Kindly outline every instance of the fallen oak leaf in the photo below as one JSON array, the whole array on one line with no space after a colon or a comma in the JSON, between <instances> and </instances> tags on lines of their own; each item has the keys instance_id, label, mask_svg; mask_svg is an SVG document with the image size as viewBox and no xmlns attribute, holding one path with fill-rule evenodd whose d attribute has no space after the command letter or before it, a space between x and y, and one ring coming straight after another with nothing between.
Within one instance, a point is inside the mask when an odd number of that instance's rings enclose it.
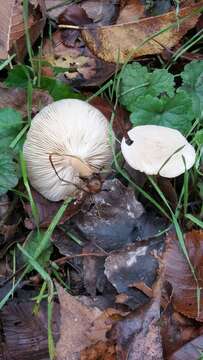
<instances>
[{"instance_id":1,"label":"fallen oak leaf","mask_svg":"<svg viewBox=\"0 0 203 360\"><path fill-rule=\"evenodd\" d=\"M174 234L168 235L166 242L166 250L164 254L163 261L165 277L165 280L169 282L173 288L172 297L172 303L175 309L182 314L190 318L193 318L199 321L203 322L203 298L201 295L198 300L197 285L200 290L203 286L203 268L202 264L203 250L203 231L194 230L185 234L185 244L191 264L193 266L197 282L192 274L191 269L180 247L178 240Z\"/></svg>"},{"instance_id":2,"label":"fallen oak leaf","mask_svg":"<svg viewBox=\"0 0 203 360\"><path fill-rule=\"evenodd\" d=\"M158 16L145 18L138 21L115 25L95 28L87 28L81 29L81 35L86 44L97 57L105 61L117 63L118 57L120 62L123 63L130 58L136 58L141 56L160 53L163 51L163 47L172 48L183 36L183 35L197 23L203 3L202 0L197 3L193 3L189 6L180 8L178 21L175 10ZM162 46L153 40L153 36L157 39ZM169 28L166 32L161 30Z\"/></svg>"}]
</instances>

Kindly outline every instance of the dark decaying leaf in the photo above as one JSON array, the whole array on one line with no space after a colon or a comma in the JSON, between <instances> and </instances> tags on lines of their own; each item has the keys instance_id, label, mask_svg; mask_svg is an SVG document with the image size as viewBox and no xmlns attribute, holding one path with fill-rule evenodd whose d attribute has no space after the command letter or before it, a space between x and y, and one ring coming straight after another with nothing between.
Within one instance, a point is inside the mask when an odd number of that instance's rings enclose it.
<instances>
[{"instance_id":1,"label":"dark decaying leaf","mask_svg":"<svg viewBox=\"0 0 203 360\"><path fill-rule=\"evenodd\" d=\"M16 110L20 112L23 117L26 117L28 109L27 104L27 94L26 90L19 88L7 88L3 86L0 86L0 109L7 107L11 107ZM34 115L39 111L45 106L49 104L53 101L52 97L48 94L48 92L41 90L33 90L32 99L32 114Z\"/></svg>"},{"instance_id":2,"label":"dark decaying leaf","mask_svg":"<svg viewBox=\"0 0 203 360\"><path fill-rule=\"evenodd\" d=\"M202 359L203 347L203 335L200 336L189 342L183 346L169 357L168 356L168 360L181 360L185 359L196 360L200 360Z\"/></svg>"},{"instance_id":3,"label":"dark decaying leaf","mask_svg":"<svg viewBox=\"0 0 203 360\"><path fill-rule=\"evenodd\" d=\"M1 2L0 9L0 58L3 59L8 57L10 50L17 54L18 60L22 60L27 52L25 37L24 23L23 16L23 6L22 1L18 0L10 0L5 2ZM32 44L36 41L40 34L45 24L45 5L44 0L37 0L33 1L30 1L29 8L29 14L28 23L31 42Z\"/></svg>"},{"instance_id":4,"label":"dark decaying leaf","mask_svg":"<svg viewBox=\"0 0 203 360\"><path fill-rule=\"evenodd\" d=\"M163 350L166 358L169 359L172 354L177 351L181 348L187 343L197 337L201 332L201 328L198 327L197 323L190 319L185 317L179 313L173 311L172 306L168 305L167 310L162 313L161 320L161 332L163 344Z\"/></svg>"},{"instance_id":5,"label":"dark decaying leaf","mask_svg":"<svg viewBox=\"0 0 203 360\"><path fill-rule=\"evenodd\" d=\"M155 286L154 293L154 297L150 303L133 312L123 320L117 322L113 327L108 337L116 342L117 356L118 359L138 360L144 359L155 360L163 360L162 342L161 340L159 319L160 321L160 310L161 288L160 280L159 279Z\"/></svg>"},{"instance_id":6,"label":"dark decaying leaf","mask_svg":"<svg viewBox=\"0 0 203 360\"><path fill-rule=\"evenodd\" d=\"M107 0L103 1L99 0L84 0L76 5L84 9L89 18L94 24L99 25L109 25L115 22L116 18L117 18L120 6L120 0ZM48 16L53 19L56 20L60 14L66 10L71 11L70 9L74 6L65 4L64 5L64 0L45 0L46 5L48 12ZM81 19L79 19L78 25L81 25L82 23ZM49 9L56 7L54 9L49 11ZM57 5L61 5L58 8Z\"/></svg>"},{"instance_id":7,"label":"dark decaying leaf","mask_svg":"<svg viewBox=\"0 0 203 360\"><path fill-rule=\"evenodd\" d=\"M144 211L142 204L136 200L133 190L125 187L117 178L112 180L106 180L102 186L102 191L91 198L89 197L81 210L80 214L76 215L74 219L74 223L81 234L85 238L105 250L108 251L115 249L132 242L134 239L133 233L136 226L137 218L138 220Z\"/></svg>"},{"instance_id":8,"label":"dark decaying leaf","mask_svg":"<svg viewBox=\"0 0 203 360\"><path fill-rule=\"evenodd\" d=\"M57 285L60 304L61 321L60 332L60 338L57 344L56 351L58 360L62 360L66 359L71 360L79 360L81 351L95 343L106 340L106 332L110 330L113 322L110 320L110 316L113 312L117 313L116 310L110 312L109 314L107 310L103 312L97 308L85 305L74 297L64 291L65 290Z\"/></svg>"},{"instance_id":9,"label":"dark decaying leaf","mask_svg":"<svg viewBox=\"0 0 203 360\"><path fill-rule=\"evenodd\" d=\"M140 245L133 245L126 247L124 247L119 251L111 253L105 260L105 274L110 282L116 289L119 294L126 294L126 298L121 302L127 304L130 308L134 309L144 304L150 300L143 292L139 290L134 287L137 283L143 282L147 287L151 288L156 278L158 267L158 262L153 255L153 251L158 252L162 249L163 245L162 241L158 241L154 242L144 242L144 245L141 241Z\"/></svg>"},{"instance_id":10,"label":"dark decaying leaf","mask_svg":"<svg viewBox=\"0 0 203 360\"><path fill-rule=\"evenodd\" d=\"M18 302L15 300L6 305L0 313L0 360L10 359L21 360L49 360L47 333L47 322L46 307L41 305L38 315L33 315L32 311L33 309L33 302ZM54 307L53 330L53 334L56 340L58 337L58 329L60 317L58 305L56 303Z\"/></svg>"},{"instance_id":11,"label":"dark decaying leaf","mask_svg":"<svg viewBox=\"0 0 203 360\"><path fill-rule=\"evenodd\" d=\"M202 295L198 301L197 285L202 289L203 283L203 235L203 231L194 230L185 234L185 244L190 260L195 272L198 283L195 280L188 263L180 247L178 240L174 234L170 234L167 238L167 245L163 260L165 268L165 279L172 285L173 291L172 302L176 310L184 315L199 321L203 321L203 299ZM198 311L198 305L199 307L199 314Z\"/></svg>"},{"instance_id":12,"label":"dark decaying leaf","mask_svg":"<svg viewBox=\"0 0 203 360\"><path fill-rule=\"evenodd\" d=\"M51 41L47 38L43 50L43 59L56 68L58 73L57 77L62 80L76 87L99 86L113 74L115 70L115 64L107 63L95 57L85 45L80 36L80 34L77 30L76 33L71 30L64 31L66 32L56 31L53 35ZM47 65L45 69L47 72Z\"/></svg>"},{"instance_id":13,"label":"dark decaying leaf","mask_svg":"<svg viewBox=\"0 0 203 360\"><path fill-rule=\"evenodd\" d=\"M7 195L5 194L1 196L0 199L0 219L5 216L9 208L10 202L10 201Z\"/></svg>"},{"instance_id":14,"label":"dark decaying leaf","mask_svg":"<svg viewBox=\"0 0 203 360\"><path fill-rule=\"evenodd\" d=\"M103 1L99 0L94 0L88 1L90 0L84 0L81 4L82 8L85 10L89 17L89 18L93 20L93 23L99 26L103 26L108 25L115 23L116 20L118 16L120 7L120 0L107 0Z\"/></svg>"}]
</instances>

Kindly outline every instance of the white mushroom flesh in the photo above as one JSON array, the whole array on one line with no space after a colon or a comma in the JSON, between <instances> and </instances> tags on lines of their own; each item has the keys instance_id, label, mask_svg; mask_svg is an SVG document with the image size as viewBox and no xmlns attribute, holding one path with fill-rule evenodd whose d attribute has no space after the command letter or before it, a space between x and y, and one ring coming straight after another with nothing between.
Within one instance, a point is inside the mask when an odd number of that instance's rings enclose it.
<instances>
[{"instance_id":1,"label":"white mushroom flesh","mask_svg":"<svg viewBox=\"0 0 203 360\"><path fill-rule=\"evenodd\" d=\"M184 136L177 130L165 127L153 125L136 126L127 133L132 141L132 144L128 145L125 138L122 139L121 149L124 157L128 164L133 168L148 175L156 175L158 174L164 177L171 178L178 176L186 171L186 169L190 169L193 165L195 161L195 156L196 156L194 148L188 142Z\"/></svg>"},{"instance_id":2,"label":"white mushroom flesh","mask_svg":"<svg viewBox=\"0 0 203 360\"><path fill-rule=\"evenodd\" d=\"M24 155L27 165L28 176L33 187L49 200L58 201L75 194L77 189L74 184L81 186L83 181L80 178L110 167L112 159L112 155L111 146L109 142L109 127L108 122L101 112L84 101L73 99L66 99L52 103L41 110L33 119L24 146ZM52 165L50 159L50 155L54 167ZM60 180L59 177L64 180Z\"/></svg>"}]
</instances>

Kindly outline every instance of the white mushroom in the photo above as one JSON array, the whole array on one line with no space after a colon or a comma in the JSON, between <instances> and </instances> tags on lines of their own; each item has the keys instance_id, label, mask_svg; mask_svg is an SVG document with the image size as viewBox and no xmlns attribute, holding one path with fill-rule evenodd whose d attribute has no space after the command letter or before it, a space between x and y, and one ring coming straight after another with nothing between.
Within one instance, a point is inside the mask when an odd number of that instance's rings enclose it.
<instances>
[{"instance_id":1,"label":"white mushroom","mask_svg":"<svg viewBox=\"0 0 203 360\"><path fill-rule=\"evenodd\" d=\"M109 135L108 122L101 112L84 101L73 99L66 99L52 103L41 110L33 119L23 149L24 155L27 165L28 176L33 187L45 197L50 200L57 201L64 199L68 196L75 194L77 189L74 185L82 186L82 181L80 177L87 177L94 173L98 173L102 169L109 168L112 160L112 153L109 141Z\"/></svg>"},{"instance_id":2,"label":"white mushroom","mask_svg":"<svg viewBox=\"0 0 203 360\"><path fill-rule=\"evenodd\" d=\"M196 156L194 148L188 142L184 136L177 130L165 127L153 125L145 125L143 126L138 126L131 129L128 133L130 140L122 139L121 148L124 157L128 164L133 168L148 175L156 175L158 174L164 177L171 178L178 176L186 171L184 169L190 169L193 165L195 161L195 156Z\"/></svg>"}]
</instances>

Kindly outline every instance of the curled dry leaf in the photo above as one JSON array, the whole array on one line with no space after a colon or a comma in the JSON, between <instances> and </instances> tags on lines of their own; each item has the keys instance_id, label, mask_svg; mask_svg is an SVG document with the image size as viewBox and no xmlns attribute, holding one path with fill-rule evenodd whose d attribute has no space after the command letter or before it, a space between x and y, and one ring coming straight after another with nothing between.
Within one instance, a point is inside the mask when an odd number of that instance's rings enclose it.
<instances>
[{"instance_id":1,"label":"curled dry leaf","mask_svg":"<svg viewBox=\"0 0 203 360\"><path fill-rule=\"evenodd\" d=\"M7 88L2 85L0 85L0 108L11 107L21 113L23 117L27 117L27 93L25 89L19 88ZM39 90L33 90L32 97L32 113L33 115L37 113L39 111L45 106L51 103L53 100L52 98L47 91Z\"/></svg>"},{"instance_id":2,"label":"curled dry leaf","mask_svg":"<svg viewBox=\"0 0 203 360\"><path fill-rule=\"evenodd\" d=\"M10 52L15 52L17 56L18 60L22 60L27 52L25 37L25 33L23 15L23 2L19 0L10 0L1 2L0 7L0 59L6 58ZM29 16L28 20L30 39L32 44L36 41L40 34L45 24L46 19L45 12L45 5L44 0L32 0L29 4Z\"/></svg>"},{"instance_id":3,"label":"curled dry leaf","mask_svg":"<svg viewBox=\"0 0 203 360\"><path fill-rule=\"evenodd\" d=\"M185 234L185 245L192 265L196 274L197 282L195 280L188 263L180 247L178 240L174 234L168 235L166 249L163 260L165 271L165 280L169 282L172 286L173 290L172 302L176 310L184 315L202 322L203 320L203 299L202 295L198 301L197 285L201 289L203 285L203 231L194 230ZM199 308L199 314L198 311L198 306Z\"/></svg>"},{"instance_id":4,"label":"curled dry leaf","mask_svg":"<svg viewBox=\"0 0 203 360\"><path fill-rule=\"evenodd\" d=\"M177 19L176 10L154 17L142 18L141 20L134 22L130 22L111 26L107 26L95 28L86 28L81 30L81 34L86 44L97 57L108 62L117 62L118 58L121 63L125 62L129 57L136 58L145 55L161 53L164 48L171 48L182 38L185 33L195 25L200 15L197 10L201 8L203 4L202 0L197 3L193 1L191 5L181 8L179 12L178 22ZM171 26L172 27L156 36L155 39L157 42L152 39L146 42L146 40L162 30ZM187 18L183 21L184 16ZM193 15L192 11L196 11Z\"/></svg>"}]
</instances>

